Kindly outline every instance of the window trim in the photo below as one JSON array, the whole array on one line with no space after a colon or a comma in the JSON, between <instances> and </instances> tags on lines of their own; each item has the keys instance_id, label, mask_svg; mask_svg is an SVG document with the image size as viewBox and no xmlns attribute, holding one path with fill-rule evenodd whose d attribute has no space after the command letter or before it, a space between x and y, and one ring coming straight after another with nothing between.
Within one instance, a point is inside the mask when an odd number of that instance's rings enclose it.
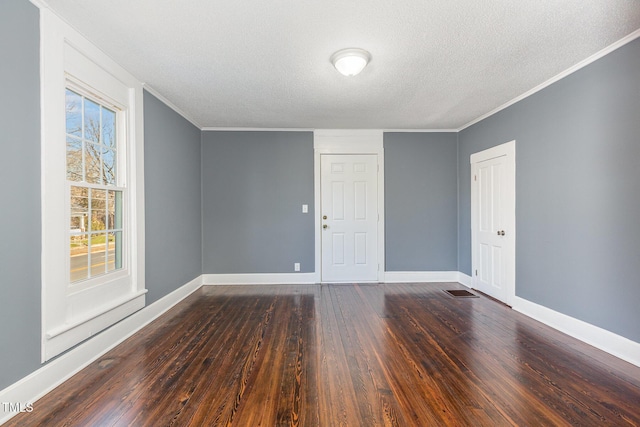
<instances>
[{"instance_id":1,"label":"window trim","mask_svg":"<svg viewBox=\"0 0 640 427\"><path fill-rule=\"evenodd\" d=\"M41 361L46 361L101 331L145 306L144 215L143 88L140 82L48 9L44 8L40 10L41 100L41 189L42 211L42 292L41 311L42 338ZM69 213L68 186L66 178L65 107L65 89L75 81L83 83L83 88L93 88L97 93L106 95L107 102L111 99L125 107L123 128L127 136L125 150L126 222L127 281L112 287L102 284L78 291L71 289L68 279ZM105 278L114 278L106 273ZM87 308L89 302L94 306Z\"/></svg>"}]
</instances>

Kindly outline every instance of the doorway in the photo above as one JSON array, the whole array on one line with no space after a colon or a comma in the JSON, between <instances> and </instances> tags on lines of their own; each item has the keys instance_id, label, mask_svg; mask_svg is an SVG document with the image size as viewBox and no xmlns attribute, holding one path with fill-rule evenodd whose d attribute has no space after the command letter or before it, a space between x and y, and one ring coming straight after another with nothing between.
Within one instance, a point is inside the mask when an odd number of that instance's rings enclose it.
<instances>
[{"instance_id":1,"label":"doorway","mask_svg":"<svg viewBox=\"0 0 640 427\"><path fill-rule=\"evenodd\" d=\"M383 134L381 130L315 130L314 135L314 172L315 228L315 269L318 282L337 283L378 282L384 279L384 161Z\"/></svg>"},{"instance_id":2,"label":"doorway","mask_svg":"<svg viewBox=\"0 0 640 427\"><path fill-rule=\"evenodd\" d=\"M515 140L478 153L471 155L471 214L472 242L472 287L511 306L515 295Z\"/></svg>"},{"instance_id":3,"label":"doorway","mask_svg":"<svg viewBox=\"0 0 640 427\"><path fill-rule=\"evenodd\" d=\"M322 154L321 159L321 203L322 225L321 235L322 259L322 281L346 282L363 281L376 281L378 277L377 242L378 215L377 192L377 154Z\"/></svg>"}]
</instances>

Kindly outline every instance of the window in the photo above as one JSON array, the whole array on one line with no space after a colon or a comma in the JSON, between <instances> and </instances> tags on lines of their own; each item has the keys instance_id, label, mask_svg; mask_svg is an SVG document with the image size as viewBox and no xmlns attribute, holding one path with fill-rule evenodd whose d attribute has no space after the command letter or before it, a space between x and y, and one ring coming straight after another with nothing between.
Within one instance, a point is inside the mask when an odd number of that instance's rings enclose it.
<instances>
[{"instance_id":1,"label":"window","mask_svg":"<svg viewBox=\"0 0 640 427\"><path fill-rule=\"evenodd\" d=\"M145 306L144 263L144 225L142 85L103 53L46 9L41 9L41 24L42 182L42 361L47 360L97 333Z\"/></svg>"},{"instance_id":2,"label":"window","mask_svg":"<svg viewBox=\"0 0 640 427\"><path fill-rule=\"evenodd\" d=\"M67 87L65 94L66 138L66 174L69 191L70 209L70 244L69 251L70 281L71 285L122 269L123 209L123 195L126 189L118 175L118 140L117 136L118 116L123 113L119 108L106 106L95 100Z\"/></svg>"}]
</instances>

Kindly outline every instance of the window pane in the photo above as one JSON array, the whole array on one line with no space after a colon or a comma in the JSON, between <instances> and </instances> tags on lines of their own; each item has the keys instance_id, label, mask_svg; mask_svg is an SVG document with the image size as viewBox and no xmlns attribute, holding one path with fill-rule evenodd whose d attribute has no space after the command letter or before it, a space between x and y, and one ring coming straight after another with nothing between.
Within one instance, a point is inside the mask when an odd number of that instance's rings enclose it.
<instances>
[{"instance_id":1,"label":"window pane","mask_svg":"<svg viewBox=\"0 0 640 427\"><path fill-rule=\"evenodd\" d=\"M122 212L121 208L117 204L121 203L122 196L121 191L108 190L108 194L107 207L107 230L113 230L117 228L121 228L122 217L121 219ZM120 227L119 227L115 224L120 224ZM118 215L118 218L115 216Z\"/></svg>"},{"instance_id":2,"label":"window pane","mask_svg":"<svg viewBox=\"0 0 640 427\"><path fill-rule=\"evenodd\" d=\"M78 233L82 231L83 225L83 220L84 218L80 216L76 216L72 215L71 218L70 229L71 233Z\"/></svg>"},{"instance_id":3,"label":"window pane","mask_svg":"<svg viewBox=\"0 0 640 427\"><path fill-rule=\"evenodd\" d=\"M115 238L114 233L108 233L107 237L108 241L107 246L107 272L115 270Z\"/></svg>"},{"instance_id":4,"label":"window pane","mask_svg":"<svg viewBox=\"0 0 640 427\"><path fill-rule=\"evenodd\" d=\"M122 210L123 204L123 191L115 191L115 214L114 229L123 229L122 221L123 209Z\"/></svg>"},{"instance_id":5,"label":"window pane","mask_svg":"<svg viewBox=\"0 0 640 427\"><path fill-rule=\"evenodd\" d=\"M67 139L67 179L71 181L77 181L75 182L83 181L82 152L82 143L80 139L68 136Z\"/></svg>"},{"instance_id":6,"label":"window pane","mask_svg":"<svg viewBox=\"0 0 640 427\"><path fill-rule=\"evenodd\" d=\"M87 235L79 235L77 236L71 236L70 241L70 282L74 282L88 278L88 256Z\"/></svg>"},{"instance_id":7,"label":"window pane","mask_svg":"<svg viewBox=\"0 0 640 427\"><path fill-rule=\"evenodd\" d=\"M123 248L122 231L118 231L116 232L110 233L113 237L113 248L112 252L110 250L110 254L113 252L113 259L114 269L120 269L124 266L122 264L123 256L122 250Z\"/></svg>"},{"instance_id":8,"label":"window pane","mask_svg":"<svg viewBox=\"0 0 640 427\"><path fill-rule=\"evenodd\" d=\"M116 155L115 150L111 149L105 149L103 152L103 180L104 184L111 185L116 185Z\"/></svg>"},{"instance_id":9,"label":"window pane","mask_svg":"<svg viewBox=\"0 0 640 427\"><path fill-rule=\"evenodd\" d=\"M103 107L102 110L102 143L109 147L116 147L116 113L110 110Z\"/></svg>"},{"instance_id":10,"label":"window pane","mask_svg":"<svg viewBox=\"0 0 640 427\"><path fill-rule=\"evenodd\" d=\"M102 274L106 273L106 233L99 233L97 234L92 234L90 248L91 248L90 275L92 277Z\"/></svg>"},{"instance_id":11,"label":"window pane","mask_svg":"<svg viewBox=\"0 0 640 427\"><path fill-rule=\"evenodd\" d=\"M107 222L106 197L106 190L91 189L91 231L96 231L105 230Z\"/></svg>"},{"instance_id":12,"label":"window pane","mask_svg":"<svg viewBox=\"0 0 640 427\"><path fill-rule=\"evenodd\" d=\"M122 267L122 232L112 232L108 234L108 244L107 249L108 253L107 266L107 270L108 272L123 268Z\"/></svg>"},{"instance_id":13,"label":"window pane","mask_svg":"<svg viewBox=\"0 0 640 427\"><path fill-rule=\"evenodd\" d=\"M66 98L65 110L66 114L66 134L81 137L82 135L82 97L73 91L67 89L65 94Z\"/></svg>"},{"instance_id":14,"label":"window pane","mask_svg":"<svg viewBox=\"0 0 640 427\"><path fill-rule=\"evenodd\" d=\"M100 106L96 103L84 97L84 137L85 139L96 143L100 143Z\"/></svg>"},{"instance_id":15,"label":"window pane","mask_svg":"<svg viewBox=\"0 0 640 427\"><path fill-rule=\"evenodd\" d=\"M115 191L109 190L107 193L108 197L107 202L107 229L110 230L114 228L115 220Z\"/></svg>"},{"instance_id":16,"label":"window pane","mask_svg":"<svg viewBox=\"0 0 640 427\"><path fill-rule=\"evenodd\" d=\"M88 190L87 188L72 186L70 191L71 195L70 224L72 233L83 233L88 231L88 213L89 205Z\"/></svg>"},{"instance_id":17,"label":"window pane","mask_svg":"<svg viewBox=\"0 0 640 427\"><path fill-rule=\"evenodd\" d=\"M101 150L99 145L89 142L85 142L85 178L86 182L96 184L102 184L101 179L101 166L100 157Z\"/></svg>"}]
</instances>

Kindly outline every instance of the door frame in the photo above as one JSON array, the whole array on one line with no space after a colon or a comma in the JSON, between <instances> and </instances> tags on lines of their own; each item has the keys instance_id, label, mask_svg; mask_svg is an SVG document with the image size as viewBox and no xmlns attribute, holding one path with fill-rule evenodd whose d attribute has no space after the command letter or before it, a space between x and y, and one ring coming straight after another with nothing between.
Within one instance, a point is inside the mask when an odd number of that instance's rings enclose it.
<instances>
[{"instance_id":1,"label":"door frame","mask_svg":"<svg viewBox=\"0 0 640 427\"><path fill-rule=\"evenodd\" d=\"M478 163L499 157L506 156L506 183L505 194L509 204L506 210L504 223L510 240L509 247L505 255L508 260L507 264L505 282L506 294L504 303L510 306L514 304L516 283L515 269L516 257L516 219L515 215L516 201L515 169L516 141L512 141L470 155L471 174L470 178L471 184L471 226L472 274L472 288L477 289L477 272L479 256L477 242L478 225L477 220L478 199L477 188L474 181L474 177Z\"/></svg>"},{"instance_id":2,"label":"door frame","mask_svg":"<svg viewBox=\"0 0 640 427\"><path fill-rule=\"evenodd\" d=\"M377 278L378 283L383 280L385 268L384 249L384 162L383 130L333 130L323 129L314 131L314 212L315 218L314 222L315 230L315 283L322 283L321 214L321 167L320 162L322 154L339 154L343 155L354 154L370 154L377 155L378 171L377 193L378 199L378 218L377 239L378 243L377 254L378 261Z\"/></svg>"}]
</instances>

